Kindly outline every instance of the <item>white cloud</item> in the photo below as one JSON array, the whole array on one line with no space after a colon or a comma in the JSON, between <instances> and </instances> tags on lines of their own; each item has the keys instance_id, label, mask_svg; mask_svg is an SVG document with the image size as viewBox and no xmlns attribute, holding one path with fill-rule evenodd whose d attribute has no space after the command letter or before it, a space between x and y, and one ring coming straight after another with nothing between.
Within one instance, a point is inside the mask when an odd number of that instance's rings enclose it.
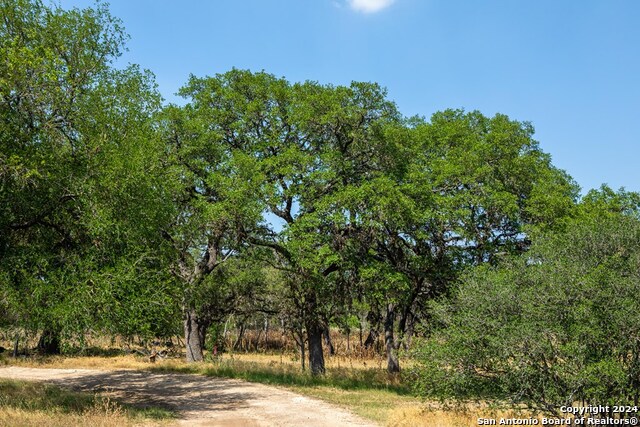
<instances>
[{"instance_id":1,"label":"white cloud","mask_svg":"<svg viewBox=\"0 0 640 427\"><path fill-rule=\"evenodd\" d=\"M366 13L374 13L379 11L391 5L396 0L347 0L351 8L356 11Z\"/></svg>"}]
</instances>

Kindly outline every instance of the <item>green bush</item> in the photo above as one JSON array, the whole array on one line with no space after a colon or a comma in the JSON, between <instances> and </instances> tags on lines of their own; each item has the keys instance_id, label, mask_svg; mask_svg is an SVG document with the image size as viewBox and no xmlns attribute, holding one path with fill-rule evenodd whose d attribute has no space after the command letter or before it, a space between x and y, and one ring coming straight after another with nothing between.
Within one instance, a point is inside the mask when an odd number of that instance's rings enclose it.
<instances>
[{"instance_id":1,"label":"green bush","mask_svg":"<svg viewBox=\"0 0 640 427\"><path fill-rule=\"evenodd\" d=\"M420 362L411 373L418 393L447 399L506 398L544 412L557 413L561 406L577 403L603 405L638 404L640 388L640 250L640 223L634 217L619 215L589 215L568 225L562 233L539 235L528 254L507 260L497 267L481 267L469 272L460 283L451 301L434 304L436 331L419 345L415 355Z\"/></svg>"}]
</instances>

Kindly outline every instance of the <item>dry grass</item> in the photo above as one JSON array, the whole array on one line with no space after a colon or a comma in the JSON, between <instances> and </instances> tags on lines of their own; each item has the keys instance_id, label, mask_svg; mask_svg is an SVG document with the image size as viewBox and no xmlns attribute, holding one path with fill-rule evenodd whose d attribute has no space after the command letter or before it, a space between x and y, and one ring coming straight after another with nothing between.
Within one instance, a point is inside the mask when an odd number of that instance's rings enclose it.
<instances>
[{"instance_id":1,"label":"dry grass","mask_svg":"<svg viewBox=\"0 0 640 427\"><path fill-rule=\"evenodd\" d=\"M316 386L303 389L296 387L291 388L293 391L326 401L347 409L360 416L377 422L383 425L390 425L394 419L394 416L403 414L393 414L399 408L406 408L414 412L419 412L424 404L418 399L411 396L399 394L393 391L377 389L368 389L346 390L329 386Z\"/></svg>"},{"instance_id":2,"label":"dry grass","mask_svg":"<svg viewBox=\"0 0 640 427\"><path fill-rule=\"evenodd\" d=\"M84 427L88 426L97 427L161 426L167 426L171 423L164 421L134 420L123 415L86 412L81 414L76 414L54 413L42 411L29 411L18 409L0 409L0 426L14 427Z\"/></svg>"},{"instance_id":3,"label":"dry grass","mask_svg":"<svg viewBox=\"0 0 640 427\"><path fill-rule=\"evenodd\" d=\"M447 410L425 407L421 408L413 407L400 407L393 410L388 414L390 421L385 424L391 427L478 427L478 418L485 418L494 419L498 421L502 418L510 418L527 419L532 415L524 411L500 411L476 407L472 406L464 409L447 409Z\"/></svg>"},{"instance_id":4,"label":"dry grass","mask_svg":"<svg viewBox=\"0 0 640 427\"><path fill-rule=\"evenodd\" d=\"M37 356L12 358L6 355L0 356L0 365L7 364L14 366L53 368L76 368L112 370L119 369L146 369L153 365L142 355L129 354L114 356ZM241 364L255 364L259 366L273 366L277 365L291 367L293 371L300 371L300 361L298 356L290 353L273 354L259 353L235 353L225 354L217 359L217 362L227 362ZM366 358L342 356L334 356L325 358L325 365L328 370L369 370L373 369L384 371L386 361L381 357L372 357ZM155 366L189 366L179 358L168 358L159 360Z\"/></svg>"},{"instance_id":5,"label":"dry grass","mask_svg":"<svg viewBox=\"0 0 640 427\"><path fill-rule=\"evenodd\" d=\"M67 391L48 384L22 381L0 380L0 426L7 426L102 426L106 427L129 426L167 426L171 424L173 416L168 411L156 408L148 409L139 409L131 407L125 407L105 395L73 392Z\"/></svg>"},{"instance_id":6,"label":"dry grass","mask_svg":"<svg viewBox=\"0 0 640 427\"><path fill-rule=\"evenodd\" d=\"M149 368L150 364L144 357L131 355L124 355L120 356L109 357L93 356L77 356L73 357L67 356L46 356L20 357L15 359L10 357L0 357L0 366L6 365L26 367L47 368L74 369L73 368L110 370L125 369L144 369ZM162 363L183 363L172 359Z\"/></svg>"}]
</instances>

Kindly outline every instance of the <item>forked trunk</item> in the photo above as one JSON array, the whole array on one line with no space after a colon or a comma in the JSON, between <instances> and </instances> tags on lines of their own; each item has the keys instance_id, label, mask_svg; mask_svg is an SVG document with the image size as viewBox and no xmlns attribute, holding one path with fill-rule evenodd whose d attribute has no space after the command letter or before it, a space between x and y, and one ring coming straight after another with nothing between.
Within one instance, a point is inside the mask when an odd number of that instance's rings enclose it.
<instances>
[{"instance_id":1,"label":"forked trunk","mask_svg":"<svg viewBox=\"0 0 640 427\"><path fill-rule=\"evenodd\" d=\"M187 309L185 312L184 325L186 352L186 362L198 362L204 360L203 353L205 333L206 331L206 326L199 321L196 311L193 309Z\"/></svg>"},{"instance_id":2,"label":"forked trunk","mask_svg":"<svg viewBox=\"0 0 640 427\"><path fill-rule=\"evenodd\" d=\"M312 324L307 326L308 341L309 349L309 367L312 375L321 375L325 373L325 369L323 351L322 345L323 329L320 325Z\"/></svg>"},{"instance_id":3,"label":"forked trunk","mask_svg":"<svg viewBox=\"0 0 640 427\"><path fill-rule=\"evenodd\" d=\"M387 358L387 369L389 373L393 373L400 372L399 362L396 350L397 348L394 337L395 308L393 304L389 304L387 308L387 313L384 324L385 338L385 346Z\"/></svg>"}]
</instances>

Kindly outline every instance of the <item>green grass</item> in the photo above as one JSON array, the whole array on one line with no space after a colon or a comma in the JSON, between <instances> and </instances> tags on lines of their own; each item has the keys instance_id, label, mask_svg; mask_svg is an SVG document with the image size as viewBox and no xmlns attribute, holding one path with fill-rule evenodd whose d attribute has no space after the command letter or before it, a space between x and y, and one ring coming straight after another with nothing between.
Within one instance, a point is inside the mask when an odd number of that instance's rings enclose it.
<instances>
[{"instance_id":1,"label":"green grass","mask_svg":"<svg viewBox=\"0 0 640 427\"><path fill-rule=\"evenodd\" d=\"M151 366L148 370L158 372L176 372L237 379L266 384L293 387L310 387L327 386L344 390L384 390L402 395L407 395L411 394L409 387L402 383L398 375L391 375L382 370L374 368L364 369L334 368L327 368L326 375L312 376L308 371L302 372L299 367L289 364L250 362L241 360L227 359L217 362L174 365L170 364L162 364Z\"/></svg>"}]
</instances>

